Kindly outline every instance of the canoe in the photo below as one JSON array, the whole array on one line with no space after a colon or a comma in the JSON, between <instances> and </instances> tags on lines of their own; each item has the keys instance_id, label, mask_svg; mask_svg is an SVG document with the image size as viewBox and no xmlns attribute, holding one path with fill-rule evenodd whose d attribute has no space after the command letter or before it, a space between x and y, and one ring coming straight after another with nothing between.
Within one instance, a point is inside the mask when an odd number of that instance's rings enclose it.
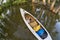
<instances>
[{"instance_id":1,"label":"canoe","mask_svg":"<svg viewBox=\"0 0 60 40\"><path fill-rule=\"evenodd\" d=\"M38 40L52 40L51 36L50 35L46 29L35 17L30 13L21 8L20 9L21 15L26 25L33 34Z\"/></svg>"}]
</instances>

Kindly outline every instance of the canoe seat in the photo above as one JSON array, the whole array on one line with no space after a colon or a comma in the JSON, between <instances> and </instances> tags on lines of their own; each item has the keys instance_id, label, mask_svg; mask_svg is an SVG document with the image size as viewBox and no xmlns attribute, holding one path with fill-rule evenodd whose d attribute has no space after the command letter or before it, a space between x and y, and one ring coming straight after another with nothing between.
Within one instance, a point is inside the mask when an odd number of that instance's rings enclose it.
<instances>
[{"instance_id":1,"label":"canoe seat","mask_svg":"<svg viewBox=\"0 0 60 40\"><path fill-rule=\"evenodd\" d=\"M41 25L39 25L32 28L36 31L37 31L42 28L39 26Z\"/></svg>"},{"instance_id":2,"label":"canoe seat","mask_svg":"<svg viewBox=\"0 0 60 40\"><path fill-rule=\"evenodd\" d=\"M38 25L39 24L35 21L34 21L30 23L29 23L31 27L34 27Z\"/></svg>"}]
</instances>

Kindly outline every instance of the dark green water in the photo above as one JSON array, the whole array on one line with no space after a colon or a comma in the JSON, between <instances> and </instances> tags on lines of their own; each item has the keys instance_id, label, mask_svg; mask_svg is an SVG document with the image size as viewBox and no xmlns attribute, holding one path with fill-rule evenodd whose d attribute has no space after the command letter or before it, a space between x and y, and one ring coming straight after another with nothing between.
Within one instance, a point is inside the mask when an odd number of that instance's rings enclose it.
<instances>
[{"instance_id":1,"label":"dark green water","mask_svg":"<svg viewBox=\"0 0 60 40\"><path fill-rule=\"evenodd\" d=\"M27 4L25 3L25 4L22 4L18 6L14 6L10 8L8 14L6 14L5 18L2 21L6 22L4 24L5 25L5 28L6 30L4 31L4 29L3 30L5 33L4 33L5 35L3 35L3 37L1 37L1 40L3 39L6 39L6 40L37 40L34 36L30 31L25 24L22 18L19 9L21 7L31 13L31 14L34 15L44 26L47 29L50 34L53 40L57 40L57 38L56 35L59 33L56 31L55 24L56 23L56 19L58 19L59 20L59 15L58 14L55 14L44 8L44 6L41 5L36 5L34 4L35 9L37 8L41 8L41 11L37 13L36 12L34 9L32 9L32 5L30 3ZM23 6L23 5L25 5ZM8 33L6 34L6 33ZM34 10L34 11L33 10ZM6 36L5 36L6 35Z\"/></svg>"}]
</instances>

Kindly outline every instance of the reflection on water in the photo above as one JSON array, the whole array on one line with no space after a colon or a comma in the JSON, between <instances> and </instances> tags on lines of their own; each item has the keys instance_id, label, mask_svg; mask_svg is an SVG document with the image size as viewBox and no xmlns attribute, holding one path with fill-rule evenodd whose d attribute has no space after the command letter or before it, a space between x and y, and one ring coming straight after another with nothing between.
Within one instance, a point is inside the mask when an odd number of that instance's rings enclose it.
<instances>
[{"instance_id":1,"label":"reflection on water","mask_svg":"<svg viewBox=\"0 0 60 40\"><path fill-rule=\"evenodd\" d=\"M56 30L58 33L56 37L57 37L57 40L60 40L60 22L56 22L55 28L56 26Z\"/></svg>"},{"instance_id":2,"label":"reflection on water","mask_svg":"<svg viewBox=\"0 0 60 40\"><path fill-rule=\"evenodd\" d=\"M11 7L10 11L9 9L8 9L5 16L2 14L4 18L4 20L3 20L5 23L2 22L2 24L6 27L6 31L4 32L8 33L6 37L5 38L5 39L10 40L37 40L30 31L24 23L22 18L18 7L17 6L15 7ZM58 38L59 40L60 30L59 32L60 26L60 22L57 22L54 20L59 19L58 15L56 14L54 14L47 10L42 8L37 9L35 12L35 14L32 13L34 12L30 10L32 9L31 5L29 6L28 4L22 7L27 10L29 13L30 11L32 15L33 14L44 26L49 32L54 40L57 40ZM56 32L57 30L58 34L56 34ZM56 37L55 35L56 35L58 36ZM56 26L55 24L56 22ZM56 31L55 30L56 27ZM55 38L55 37L57 38L55 39ZM40 6L39 5L39 7L40 7ZM37 6L37 8L38 8L38 7ZM29 10L29 8L30 8L30 9ZM36 9L36 8L35 7L35 9ZM55 27L54 28L54 26L55 26ZM54 31L53 32L53 30L54 30Z\"/></svg>"},{"instance_id":3,"label":"reflection on water","mask_svg":"<svg viewBox=\"0 0 60 40\"><path fill-rule=\"evenodd\" d=\"M9 15L11 15L10 10L7 10L6 14Z\"/></svg>"},{"instance_id":4,"label":"reflection on water","mask_svg":"<svg viewBox=\"0 0 60 40\"><path fill-rule=\"evenodd\" d=\"M3 3L6 3L7 0L3 0Z\"/></svg>"}]
</instances>

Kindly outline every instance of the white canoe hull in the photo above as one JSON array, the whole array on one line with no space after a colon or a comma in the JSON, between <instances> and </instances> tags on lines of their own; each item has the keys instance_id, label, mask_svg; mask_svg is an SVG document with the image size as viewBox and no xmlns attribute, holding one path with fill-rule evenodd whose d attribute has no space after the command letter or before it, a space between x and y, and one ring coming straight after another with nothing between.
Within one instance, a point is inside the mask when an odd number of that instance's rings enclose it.
<instances>
[{"instance_id":1,"label":"white canoe hull","mask_svg":"<svg viewBox=\"0 0 60 40\"><path fill-rule=\"evenodd\" d=\"M40 22L32 15L28 12L21 8L20 7L20 11L23 19L25 23L29 29L34 35L38 40L52 40L52 39L48 32ZM25 15L25 13L29 14L30 15L41 25L42 25L43 29L44 28L48 35L45 39L40 38L40 37L32 28L27 22L24 15Z\"/></svg>"}]
</instances>

